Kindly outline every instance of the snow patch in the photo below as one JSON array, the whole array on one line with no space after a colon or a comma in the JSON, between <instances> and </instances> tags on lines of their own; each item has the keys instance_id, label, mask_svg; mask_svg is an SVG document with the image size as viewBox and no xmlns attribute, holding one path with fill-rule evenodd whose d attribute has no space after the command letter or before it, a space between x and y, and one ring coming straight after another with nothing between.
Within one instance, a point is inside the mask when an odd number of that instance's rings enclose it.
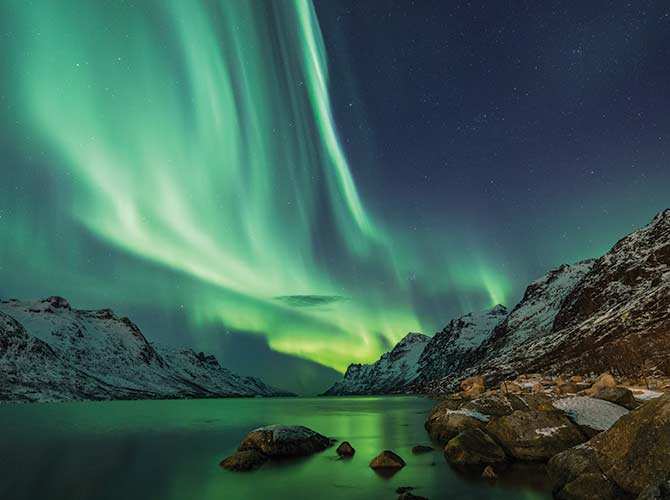
<instances>
[{"instance_id":1,"label":"snow patch","mask_svg":"<svg viewBox=\"0 0 670 500\"><path fill-rule=\"evenodd\" d=\"M602 400L581 396L574 396L553 401L553 406L565 412L576 424L586 426L599 431L604 431L610 428L619 418L628 413L628 410L618 405Z\"/></svg>"}]
</instances>

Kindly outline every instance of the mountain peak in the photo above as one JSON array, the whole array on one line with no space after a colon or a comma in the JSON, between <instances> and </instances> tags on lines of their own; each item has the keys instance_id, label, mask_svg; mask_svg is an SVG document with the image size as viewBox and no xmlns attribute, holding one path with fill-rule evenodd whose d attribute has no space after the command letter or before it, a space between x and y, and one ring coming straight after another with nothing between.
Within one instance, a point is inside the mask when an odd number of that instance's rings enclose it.
<instances>
[{"instance_id":1,"label":"mountain peak","mask_svg":"<svg viewBox=\"0 0 670 500\"><path fill-rule=\"evenodd\" d=\"M668 222L670 222L670 208L666 208L666 209L660 212L654 217L653 222L653 223L657 223L661 221Z\"/></svg>"}]
</instances>

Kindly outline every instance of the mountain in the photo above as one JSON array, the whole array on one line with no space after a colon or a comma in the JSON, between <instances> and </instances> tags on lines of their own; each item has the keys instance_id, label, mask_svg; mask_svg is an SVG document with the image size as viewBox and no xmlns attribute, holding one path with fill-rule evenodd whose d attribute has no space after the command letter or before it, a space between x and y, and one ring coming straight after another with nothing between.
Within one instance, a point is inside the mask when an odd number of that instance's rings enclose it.
<instances>
[{"instance_id":1,"label":"mountain","mask_svg":"<svg viewBox=\"0 0 670 500\"><path fill-rule=\"evenodd\" d=\"M503 305L498 305L493 308L485 311L471 313L450 321L443 330L435 334L424 350L419 361L419 370L420 374L417 378L418 384L442 378L453 372L458 371L469 353L473 352L489 339L493 331L507 316L507 310Z\"/></svg>"},{"instance_id":2,"label":"mountain","mask_svg":"<svg viewBox=\"0 0 670 500\"><path fill-rule=\"evenodd\" d=\"M439 392L452 390L461 378L474 374L484 374L492 381L523 372L585 373L609 370L621 373L640 371L644 366L661 368L666 371L670 368L670 241L670 208L658 214L647 226L624 237L608 252L598 259L561 266L530 285L521 301L493 332L490 339L463 359L460 370L441 378L422 379L423 384L416 389L426 392Z\"/></svg>"},{"instance_id":3,"label":"mountain","mask_svg":"<svg viewBox=\"0 0 670 500\"><path fill-rule=\"evenodd\" d=\"M396 392L442 393L454 390L463 378L473 375L485 375L491 382L529 372L576 374L609 371L639 375L641 370L655 368L665 372L670 371L670 244L670 208L655 216L651 223L621 239L602 257L561 266L549 272L528 286L521 301L510 311L499 305L490 310L466 315L451 321L431 339L420 344L422 350L410 376L392 378L385 374L400 370L401 365L395 366L393 354L399 345L373 365L350 365L344 378L333 386L326 394L354 394Z\"/></svg>"},{"instance_id":4,"label":"mountain","mask_svg":"<svg viewBox=\"0 0 670 500\"><path fill-rule=\"evenodd\" d=\"M255 377L241 377L220 366L216 358L185 348L176 349L156 346L148 342L135 324L127 318L115 316L111 310L75 310L63 297L50 297L43 300L22 301L6 300L0 302L0 400L35 401L226 397L240 396L276 396L289 394L268 386Z\"/></svg>"},{"instance_id":5,"label":"mountain","mask_svg":"<svg viewBox=\"0 0 670 500\"><path fill-rule=\"evenodd\" d=\"M347 369L343 379L335 383L324 395L342 395L381 394L395 392L401 390L415 379L418 373L418 365L419 359L425 347L430 342L430 337L419 333L409 333L389 352L382 355L380 359L371 365L357 364L351 364Z\"/></svg>"}]
</instances>

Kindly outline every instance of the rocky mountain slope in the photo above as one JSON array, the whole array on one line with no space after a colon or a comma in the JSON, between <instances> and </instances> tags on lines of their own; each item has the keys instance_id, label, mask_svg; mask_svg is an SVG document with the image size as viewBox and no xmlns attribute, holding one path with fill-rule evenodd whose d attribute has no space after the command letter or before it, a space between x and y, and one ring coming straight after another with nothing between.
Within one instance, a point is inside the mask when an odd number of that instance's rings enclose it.
<instances>
[{"instance_id":1,"label":"rocky mountain slope","mask_svg":"<svg viewBox=\"0 0 670 500\"><path fill-rule=\"evenodd\" d=\"M286 394L252 377L240 377L221 367L215 358L186 348L176 349L158 347L149 343L135 324L127 318L115 316L110 309L88 311L72 309L67 301L59 296L46 299L29 301L6 300L0 302L0 400L21 401L42 401L106 399L187 398L245 396L274 396Z\"/></svg>"},{"instance_id":2,"label":"rocky mountain slope","mask_svg":"<svg viewBox=\"0 0 670 500\"><path fill-rule=\"evenodd\" d=\"M490 339L469 355L462 363L463 369L441 379L433 379L417 389L427 392L444 391L454 387L458 379L474 374L485 374L493 380L524 372L583 373L609 371L624 373L656 368L667 372L670 367L670 276L670 208L658 214L647 226L626 236L601 258L559 268L529 286L523 299L494 331Z\"/></svg>"},{"instance_id":3,"label":"rocky mountain slope","mask_svg":"<svg viewBox=\"0 0 670 500\"><path fill-rule=\"evenodd\" d=\"M348 367L343 379L335 383L324 395L347 395L370 394L382 394L396 391L399 388L405 387L415 379L418 373L419 359L431 337L417 333L409 333L389 352L382 355L380 359L373 364L368 365L358 364L353 364Z\"/></svg>"},{"instance_id":4,"label":"rocky mountain slope","mask_svg":"<svg viewBox=\"0 0 670 500\"><path fill-rule=\"evenodd\" d=\"M579 374L610 370L618 373L639 372L646 367L670 371L670 237L670 208L660 213L645 227L626 236L602 257L559 267L529 285L522 300L509 312L502 306L480 313L473 313L451 321L442 331L423 344L414 378L407 385L376 383L373 379L378 374L358 365L351 365L344 380L332 387L328 394L396 392L449 392L465 377L482 373L493 380L530 372L570 373ZM360 371L365 371L365 376L359 377Z\"/></svg>"}]
</instances>

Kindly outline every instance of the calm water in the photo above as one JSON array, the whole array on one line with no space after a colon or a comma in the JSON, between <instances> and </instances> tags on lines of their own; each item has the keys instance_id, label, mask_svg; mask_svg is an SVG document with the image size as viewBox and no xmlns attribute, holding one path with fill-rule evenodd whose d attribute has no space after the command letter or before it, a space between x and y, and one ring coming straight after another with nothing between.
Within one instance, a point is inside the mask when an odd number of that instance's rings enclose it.
<instances>
[{"instance_id":1,"label":"calm water","mask_svg":"<svg viewBox=\"0 0 670 500\"><path fill-rule=\"evenodd\" d=\"M507 479L490 484L453 471L439 452L416 456L410 453L411 446L428 442L422 423L434 402L425 399L402 398L229 399L225 400L149 401L23 405L0 405L0 499L173 499L177 500L202 499L396 499L395 489L400 486L416 486L416 493L432 499L549 499L540 469L532 468L511 471ZM312 457L263 468L251 473L230 473L217 466L220 460L231 453L249 430L270 423L301 424L340 440L349 440L358 452L351 460L336 460L335 447ZM383 449L392 449L404 457L408 465L390 479L382 478L367 466L370 459Z\"/></svg>"}]
</instances>

